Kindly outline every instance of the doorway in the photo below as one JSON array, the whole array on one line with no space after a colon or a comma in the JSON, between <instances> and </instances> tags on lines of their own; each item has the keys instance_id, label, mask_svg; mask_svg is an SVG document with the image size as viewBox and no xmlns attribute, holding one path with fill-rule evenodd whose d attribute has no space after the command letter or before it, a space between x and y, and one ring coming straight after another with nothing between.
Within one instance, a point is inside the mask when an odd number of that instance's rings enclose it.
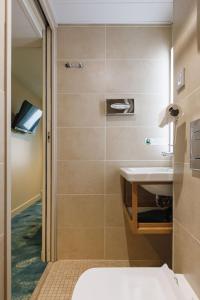
<instances>
[{"instance_id":1,"label":"doorway","mask_svg":"<svg viewBox=\"0 0 200 300\"><path fill-rule=\"evenodd\" d=\"M38 6L32 1L14 0L12 3L12 65L11 88L11 188L11 256L12 300L18 299L29 300L44 270L49 259L47 252L48 247L47 241L52 232L47 231L48 216L47 209L51 202L51 194L48 192L51 178L46 174L51 174L51 141L48 137L51 131L48 124L51 120L50 110L51 102L47 100L48 93L47 80L47 61L48 57L47 50L47 25L42 15Z\"/></svg>"}]
</instances>

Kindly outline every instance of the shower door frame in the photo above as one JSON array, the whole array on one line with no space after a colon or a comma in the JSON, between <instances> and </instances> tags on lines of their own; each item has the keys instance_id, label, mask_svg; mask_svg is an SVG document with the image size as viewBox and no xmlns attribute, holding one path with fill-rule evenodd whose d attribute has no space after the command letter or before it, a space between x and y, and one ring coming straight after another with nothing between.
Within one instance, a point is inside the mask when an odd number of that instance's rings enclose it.
<instances>
[{"instance_id":1,"label":"shower door frame","mask_svg":"<svg viewBox=\"0 0 200 300\"><path fill-rule=\"evenodd\" d=\"M46 176L46 197L45 206L43 212L43 226L45 226L45 233L42 235L45 236L45 248L43 249L42 258L48 262L56 260L56 207L55 195L56 179L56 105L57 95L56 88L57 84L56 77L56 28L57 26L52 16L49 8L45 0L38 0L34 1L38 4L38 11L46 22L46 64L45 71L46 83L45 87L46 115L46 126L45 130L46 146L46 167L44 167L47 175ZM5 86L6 94L5 117L5 256L5 263L4 267L5 273L5 281L4 285L5 289L5 300L11 300L11 61L12 39L12 25L12 0L7 0L6 2L5 25L5 50L6 54L5 59ZM32 2L25 0L20 0L26 5Z\"/></svg>"}]
</instances>

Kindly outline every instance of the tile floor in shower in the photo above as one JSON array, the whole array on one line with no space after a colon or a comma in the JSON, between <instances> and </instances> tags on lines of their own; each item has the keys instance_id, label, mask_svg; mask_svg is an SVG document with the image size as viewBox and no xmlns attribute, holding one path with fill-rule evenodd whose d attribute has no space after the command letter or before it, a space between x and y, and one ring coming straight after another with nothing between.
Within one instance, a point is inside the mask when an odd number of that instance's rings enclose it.
<instances>
[{"instance_id":1,"label":"tile floor in shower","mask_svg":"<svg viewBox=\"0 0 200 300\"><path fill-rule=\"evenodd\" d=\"M77 261L69 260L61 260L52 264L50 268L49 272L46 278L40 285L41 285L40 289L37 294L30 300L71 300L72 294L76 283L81 274L88 269L92 268L103 267L129 267L130 265L129 261L115 261L93 260L83 260Z\"/></svg>"}]
</instances>

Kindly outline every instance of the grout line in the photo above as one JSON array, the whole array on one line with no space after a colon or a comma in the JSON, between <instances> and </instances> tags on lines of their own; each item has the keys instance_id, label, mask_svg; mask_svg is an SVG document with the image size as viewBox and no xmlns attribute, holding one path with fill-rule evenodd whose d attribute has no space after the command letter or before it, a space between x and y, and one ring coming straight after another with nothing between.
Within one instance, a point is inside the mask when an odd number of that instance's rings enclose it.
<instances>
[{"instance_id":1,"label":"grout line","mask_svg":"<svg viewBox=\"0 0 200 300\"><path fill-rule=\"evenodd\" d=\"M57 193L56 196L104 196L104 194L72 194L68 193L70 194L62 193L63 194Z\"/></svg>"},{"instance_id":2,"label":"grout line","mask_svg":"<svg viewBox=\"0 0 200 300\"><path fill-rule=\"evenodd\" d=\"M95 128L99 129L103 129L107 126L106 125L104 126L57 126L57 129L69 129L67 128L72 129L97 129Z\"/></svg>"},{"instance_id":3,"label":"grout line","mask_svg":"<svg viewBox=\"0 0 200 300\"><path fill-rule=\"evenodd\" d=\"M70 226L60 226L56 227L59 229L57 230L70 229L104 229L105 232L105 229L118 228L124 228L124 226L123 225L117 226L106 226L102 225L86 226L81 225L77 226L72 225Z\"/></svg>"},{"instance_id":4,"label":"grout line","mask_svg":"<svg viewBox=\"0 0 200 300\"><path fill-rule=\"evenodd\" d=\"M145 58L105 58L109 61L141 61L146 61L159 62L166 61L165 59L161 59ZM87 58L80 58L82 57L76 58L71 58L65 57L67 58L63 58L57 59L57 63L60 63L68 61L75 61L92 62L98 62L102 61L102 62L106 59L102 58L93 58L95 59Z\"/></svg>"},{"instance_id":5,"label":"grout line","mask_svg":"<svg viewBox=\"0 0 200 300\"><path fill-rule=\"evenodd\" d=\"M63 30L67 28L71 28L84 27L82 28L90 27L91 29L91 26L99 28L102 27L107 26L109 29L109 27L116 28L120 27L127 28L148 28L149 30L149 27L154 28L171 28L173 24L169 23L161 23L143 24L110 24L106 23L102 24L96 24L86 23L82 24L72 23L68 24L60 23L58 25L58 30ZM168 2L170 1L165 1ZM159 0L158 2L160 2Z\"/></svg>"},{"instance_id":6,"label":"grout line","mask_svg":"<svg viewBox=\"0 0 200 300\"><path fill-rule=\"evenodd\" d=\"M179 220L175 218L174 217L174 221L178 223L178 224L191 238L197 242L200 247L200 240L193 235Z\"/></svg>"},{"instance_id":7,"label":"grout line","mask_svg":"<svg viewBox=\"0 0 200 300\"><path fill-rule=\"evenodd\" d=\"M130 160L125 160L121 159L117 160L108 159L107 161L107 159L97 160L84 160L78 159L80 160L67 159L63 160L59 159L57 159L57 162L70 162L68 161L74 162L78 162L76 163L81 162L108 162L106 163L113 162L138 162L136 163L141 162L162 162L164 163L171 162L171 160L165 160L167 159L159 160L134 160L128 159ZM160 147L156 145L155 145L155 147ZM140 167L139 164L138 167Z\"/></svg>"},{"instance_id":8,"label":"grout line","mask_svg":"<svg viewBox=\"0 0 200 300\"><path fill-rule=\"evenodd\" d=\"M107 126L106 117L105 120L105 132L104 149L104 158L105 156L104 163L104 260L106 256L106 232L105 228L106 222L106 196L105 198L106 190L106 167L107 151L107 147L106 143L107 139L107 131L106 124ZM105 50L105 71L107 74L107 29L106 24L104 28L105 36L105 44L104 42L105 47L104 52ZM104 106L105 112L106 114L106 106ZM106 96L103 97L106 99Z\"/></svg>"},{"instance_id":9,"label":"grout line","mask_svg":"<svg viewBox=\"0 0 200 300\"><path fill-rule=\"evenodd\" d=\"M177 100L175 99L174 103L179 103L183 102L192 96L199 92L200 92L200 86L199 86L196 88L191 92L187 95L182 98L179 99L179 97ZM178 97L177 95L176 99Z\"/></svg>"},{"instance_id":10,"label":"grout line","mask_svg":"<svg viewBox=\"0 0 200 300\"><path fill-rule=\"evenodd\" d=\"M58 96L59 94L70 95L98 95L98 96L102 95L102 96L106 94L107 95L115 95L113 96L121 95L125 95L123 94L129 95L133 95L131 96L138 95L155 96L163 97L164 95L166 98L166 94L158 93L146 92L128 91L109 91L104 93L102 92L70 92L63 90L58 90L57 92Z\"/></svg>"},{"instance_id":11,"label":"grout line","mask_svg":"<svg viewBox=\"0 0 200 300\"><path fill-rule=\"evenodd\" d=\"M109 129L110 128L150 128L155 129L155 128L160 131L164 130L157 127L159 126L153 125L155 126L149 126L148 124L144 126L145 125L111 125L109 124L109 120L108 120L105 125L106 126L59 126L55 127L58 129L62 128L81 129L88 129L92 128L90 129L98 128L96 129L100 128L104 129L105 127Z\"/></svg>"}]
</instances>

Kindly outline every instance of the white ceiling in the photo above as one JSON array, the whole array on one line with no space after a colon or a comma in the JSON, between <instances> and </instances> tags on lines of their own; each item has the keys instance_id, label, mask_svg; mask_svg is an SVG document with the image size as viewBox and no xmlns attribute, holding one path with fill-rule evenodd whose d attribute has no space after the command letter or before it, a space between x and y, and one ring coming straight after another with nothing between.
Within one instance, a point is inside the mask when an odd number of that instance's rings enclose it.
<instances>
[{"instance_id":1,"label":"white ceiling","mask_svg":"<svg viewBox=\"0 0 200 300\"><path fill-rule=\"evenodd\" d=\"M12 74L29 90L33 93L40 98L42 97L42 75L43 77L42 68L42 58L43 54L42 45L42 37L40 33L25 9L24 5L22 0L12 0L12 64Z\"/></svg>"},{"instance_id":2,"label":"white ceiling","mask_svg":"<svg viewBox=\"0 0 200 300\"><path fill-rule=\"evenodd\" d=\"M104 0L47 0L48 3L57 24L62 24L171 24L173 15L173 0Z\"/></svg>"},{"instance_id":3,"label":"white ceiling","mask_svg":"<svg viewBox=\"0 0 200 300\"><path fill-rule=\"evenodd\" d=\"M38 31L36 29L30 17L28 17L27 13L24 8L23 3L23 1L19 0L12 0L12 45L15 47L26 46L33 43L37 42L42 39L42 37Z\"/></svg>"}]
</instances>

